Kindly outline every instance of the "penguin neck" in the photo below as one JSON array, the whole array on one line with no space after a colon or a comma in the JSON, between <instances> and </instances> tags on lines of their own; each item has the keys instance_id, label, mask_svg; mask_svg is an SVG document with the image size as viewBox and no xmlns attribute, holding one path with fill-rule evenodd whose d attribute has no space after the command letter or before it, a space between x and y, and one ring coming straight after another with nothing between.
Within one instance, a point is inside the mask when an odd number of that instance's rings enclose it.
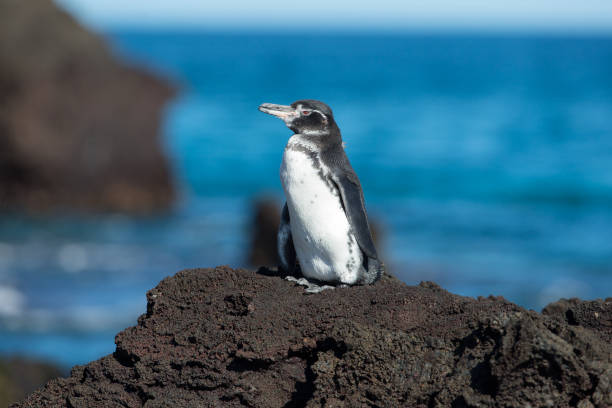
<instances>
[{"instance_id":1,"label":"penguin neck","mask_svg":"<svg viewBox=\"0 0 612 408\"><path fill-rule=\"evenodd\" d=\"M342 144L342 139L340 131L338 127L334 122L327 128L314 130L304 129L298 133L295 133L291 139L295 138L315 151L321 152Z\"/></svg>"}]
</instances>

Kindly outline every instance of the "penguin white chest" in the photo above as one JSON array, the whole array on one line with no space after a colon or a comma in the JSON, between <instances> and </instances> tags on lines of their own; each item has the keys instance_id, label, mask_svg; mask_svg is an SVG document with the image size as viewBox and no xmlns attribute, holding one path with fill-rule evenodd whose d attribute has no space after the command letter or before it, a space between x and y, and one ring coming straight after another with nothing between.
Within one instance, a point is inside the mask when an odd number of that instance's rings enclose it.
<instances>
[{"instance_id":1,"label":"penguin white chest","mask_svg":"<svg viewBox=\"0 0 612 408\"><path fill-rule=\"evenodd\" d=\"M323 281L353 284L359 279L363 259L360 249L353 234L348 220L343 208L339 191L327 175L328 170L319 159L317 154L310 151L305 145L292 142L291 138L284 153L280 171L281 180L286 196L290 219L290 224L293 241L302 272L305 277Z\"/></svg>"}]
</instances>

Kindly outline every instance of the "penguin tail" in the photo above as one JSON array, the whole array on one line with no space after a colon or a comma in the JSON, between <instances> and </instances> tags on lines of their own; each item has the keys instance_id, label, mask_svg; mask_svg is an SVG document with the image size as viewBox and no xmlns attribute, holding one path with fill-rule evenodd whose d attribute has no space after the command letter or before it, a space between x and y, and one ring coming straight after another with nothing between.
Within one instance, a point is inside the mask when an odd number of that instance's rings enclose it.
<instances>
[{"instance_id":1,"label":"penguin tail","mask_svg":"<svg viewBox=\"0 0 612 408\"><path fill-rule=\"evenodd\" d=\"M374 283L381 278L385 271L385 267L383 263L377 259L367 257L367 265L364 265L363 274L360 280L360 284L365 285L369 285Z\"/></svg>"}]
</instances>

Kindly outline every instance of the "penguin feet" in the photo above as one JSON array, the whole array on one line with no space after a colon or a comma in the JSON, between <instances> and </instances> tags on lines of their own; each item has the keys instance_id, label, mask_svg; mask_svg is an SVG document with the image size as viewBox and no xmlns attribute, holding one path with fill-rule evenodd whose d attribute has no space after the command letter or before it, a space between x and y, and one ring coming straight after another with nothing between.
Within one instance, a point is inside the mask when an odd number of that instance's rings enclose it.
<instances>
[{"instance_id":1,"label":"penguin feet","mask_svg":"<svg viewBox=\"0 0 612 408\"><path fill-rule=\"evenodd\" d=\"M288 276L284 278L289 281L294 282L299 285L306 287L305 292L308 293L318 293L324 290L329 289L334 289L334 286L326 285L318 285L314 283L309 281L305 278L297 278L293 276Z\"/></svg>"}]
</instances>

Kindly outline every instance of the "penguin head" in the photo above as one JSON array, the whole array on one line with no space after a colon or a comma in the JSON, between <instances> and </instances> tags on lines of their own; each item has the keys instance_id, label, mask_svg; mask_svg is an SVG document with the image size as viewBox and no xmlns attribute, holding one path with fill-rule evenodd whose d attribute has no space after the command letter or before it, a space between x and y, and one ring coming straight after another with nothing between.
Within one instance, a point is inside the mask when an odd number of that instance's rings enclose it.
<instances>
[{"instance_id":1,"label":"penguin head","mask_svg":"<svg viewBox=\"0 0 612 408\"><path fill-rule=\"evenodd\" d=\"M337 130L337 126L334 120L332 110L325 103L315 100L299 100L288 106L266 103L259 106L260 111L277 117L283 120L287 126L296 134L313 135L313 136L329 134Z\"/></svg>"}]
</instances>

